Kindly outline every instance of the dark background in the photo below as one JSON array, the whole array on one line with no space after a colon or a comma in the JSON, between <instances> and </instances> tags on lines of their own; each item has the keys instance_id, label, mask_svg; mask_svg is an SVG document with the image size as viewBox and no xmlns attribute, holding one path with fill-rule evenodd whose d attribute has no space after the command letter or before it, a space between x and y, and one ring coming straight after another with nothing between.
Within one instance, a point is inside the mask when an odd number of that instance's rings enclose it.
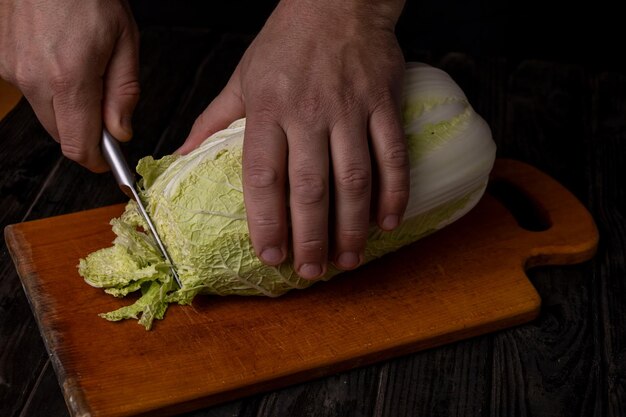
<instances>
[{"instance_id":1,"label":"dark background","mask_svg":"<svg viewBox=\"0 0 626 417\"><path fill-rule=\"evenodd\" d=\"M398 38L409 54L427 52L438 54L453 51L466 53L476 57L485 56L502 56L521 59L528 58L548 59L581 64L591 67L624 68L624 43L626 32L623 14L618 9L617 2L598 2L588 3L559 0L497 1L463 0L422 1L408 0L397 28ZM157 25L208 28L219 31L255 34L276 5L276 1L235 0L224 2L193 0L181 2L162 0L135 0L130 3L141 28Z\"/></svg>"}]
</instances>

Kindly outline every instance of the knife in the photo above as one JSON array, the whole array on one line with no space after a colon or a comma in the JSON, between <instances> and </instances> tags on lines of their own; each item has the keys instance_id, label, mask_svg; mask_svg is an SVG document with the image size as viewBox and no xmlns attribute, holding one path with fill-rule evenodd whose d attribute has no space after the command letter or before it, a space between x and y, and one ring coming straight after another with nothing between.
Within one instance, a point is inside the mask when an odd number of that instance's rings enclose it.
<instances>
[{"instance_id":1,"label":"knife","mask_svg":"<svg viewBox=\"0 0 626 417\"><path fill-rule=\"evenodd\" d=\"M154 225L135 187L135 183L134 176L129 167L119 145L119 142L105 129L103 129L102 138L102 152L105 159L109 165L116 180L120 188L126 195L137 203L140 212L147 224L157 244L159 249L165 260L169 263L171 272L179 288L183 287L173 262L160 238Z\"/></svg>"}]
</instances>

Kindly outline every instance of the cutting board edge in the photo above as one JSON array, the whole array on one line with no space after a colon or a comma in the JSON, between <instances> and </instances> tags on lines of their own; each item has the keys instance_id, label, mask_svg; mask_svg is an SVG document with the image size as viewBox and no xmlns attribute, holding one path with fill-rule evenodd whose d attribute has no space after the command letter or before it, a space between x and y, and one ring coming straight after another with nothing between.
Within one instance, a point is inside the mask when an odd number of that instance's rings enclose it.
<instances>
[{"instance_id":1,"label":"cutting board edge","mask_svg":"<svg viewBox=\"0 0 626 417\"><path fill-rule=\"evenodd\" d=\"M53 365L65 396L68 407L72 412L72 416L100 415L115 416L138 416L142 415L153 416L166 416L217 405L240 398L286 387L293 384L305 382L387 360L513 327L535 320L540 313L541 299L535 288L527 279L524 284L527 289L520 302L498 310L510 314L501 314L497 321L484 321L476 325L470 325L462 319L452 332L439 330L433 339L407 339L403 342L388 348L383 348L341 358L333 363L307 363L301 368L283 375L275 374L249 380L248 384L229 387L212 392L206 392L195 398L189 398L174 404L156 402L149 405L142 401L142 407L124 408L103 408L103 402L91 397L81 385L80 376L72 374L71 370L65 370L63 357L56 355L52 356ZM519 274L525 274L520 265Z\"/></svg>"},{"instance_id":2,"label":"cutting board edge","mask_svg":"<svg viewBox=\"0 0 626 417\"><path fill-rule=\"evenodd\" d=\"M7 225L4 229L4 237L10 255L14 263L30 308L43 340L44 345L56 375L57 380L62 390L65 403L72 416L91 416L92 412L81 389L75 389L76 384L73 378L68 376L60 360L55 353L57 343L51 331L46 330L46 314L40 313L45 309L41 306L43 300L31 296L35 291L35 272L28 266L32 263L30 246L22 234L19 226L25 223ZM24 257L17 255L20 251L28 255ZM45 219L29 221L31 223L45 220Z\"/></svg>"},{"instance_id":3,"label":"cutting board edge","mask_svg":"<svg viewBox=\"0 0 626 417\"><path fill-rule=\"evenodd\" d=\"M317 367L312 373L310 368L302 369L297 372L265 380L256 381L255 383L193 399L148 410L146 409L139 413L128 413L112 414L116 417L145 417L149 416L164 417L197 410L201 408L214 406L238 399L268 392L297 384L322 378L370 365L450 344L518 326L533 321L539 316L541 305L541 299L536 291L536 298L528 300L527 310L479 326L461 329L455 332L442 334L432 339L415 341L370 353L357 357L353 357L334 363L332 367Z\"/></svg>"},{"instance_id":4,"label":"cutting board edge","mask_svg":"<svg viewBox=\"0 0 626 417\"><path fill-rule=\"evenodd\" d=\"M30 295L36 293L35 283L37 280L35 271L30 267L32 264L32 253L29 243L23 236L19 224L16 225L9 225L5 227L4 232L5 241L19 277L25 294L32 312L41 331L42 330L41 323L44 314L39 314L43 309L42 303ZM47 337L43 340L47 342ZM46 347L49 347L46 342Z\"/></svg>"},{"instance_id":5,"label":"cutting board edge","mask_svg":"<svg viewBox=\"0 0 626 417\"><path fill-rule=\"evenodd\" d=\"M38 305L33 305L33 301L30 296L35 290L32 286L36 279L34 278L35 272L28 266L32 264L32 252L28 243L27 239L24 238L20 228L20 224L11 224L4 227L4 236L7 247L14 264L29 305L38 325L41 322L38 313L40 309ZM19 255L21 253L24 255Z\"/></svg>"}]
</instances>

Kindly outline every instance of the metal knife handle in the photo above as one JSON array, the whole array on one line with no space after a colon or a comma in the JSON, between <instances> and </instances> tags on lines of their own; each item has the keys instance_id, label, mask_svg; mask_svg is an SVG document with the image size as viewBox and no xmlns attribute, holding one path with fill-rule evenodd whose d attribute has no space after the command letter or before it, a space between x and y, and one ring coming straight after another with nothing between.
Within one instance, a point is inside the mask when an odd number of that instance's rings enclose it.
<instances>
[{"instance_id":1,"label":"metal knife handle","mask_svg":"<svg viewBox=\"0 0 626 417\"><path fill-rule=\"evenodd\" d=\"M109 165L118 184L122 191L130 198L137 201L138 196L134 189L134 176L130 169L122 152L118 141L105 129L103 129L102 138L102 152L105 159Z\"/></svg>"},{"instance_id":2,"label":"metal knife handle","mask_svg":"<svg viewBox=\"0 0 626 417\"><path fill-rule=\"evenodd\" d=\"M119 142L105 129L103 129L102 138L102 152L105 159L109 165L116 180L121 190L130 198L136 201L140 212L147 223L148 227L156 242L160 251L170 266L173 277L179 288L182 288L182 283L175 268L172 260L162 241L135 188L134 176L129 167L119 145Z\"/></svg>"}]
</instances>

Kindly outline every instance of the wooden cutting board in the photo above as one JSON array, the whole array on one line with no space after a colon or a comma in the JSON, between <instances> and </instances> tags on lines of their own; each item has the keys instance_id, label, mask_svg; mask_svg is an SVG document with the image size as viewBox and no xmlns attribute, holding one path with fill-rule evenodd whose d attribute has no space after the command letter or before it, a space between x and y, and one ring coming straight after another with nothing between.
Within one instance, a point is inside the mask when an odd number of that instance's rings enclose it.
<instances>
[{"instance_id":1,"label":"wooden cutting board","mask_svg":"<svg viewBox=\"0 0 626 417\"><path fill-rule=\"evenodd\" d=\"M272 389L527 322L539 315L540 299L524 272L529 266L578 263L592 258L597 245L598 233L592 217L573 195L552 179L528 165L509 160L498 160L491 178L496 190L517 190L517 207L536 214L549 227L543 231L524 230L500 201L487 193L478 205L458 222L416 243L326 283L274 299L255 297L199 297L192 306L172 306L149 333L134 321L112 323L99 318L97 314L129 304L131 300L115 299L85 284L75 269L79 259L96 250L110 245L113 237L108 221L124 208L119 205L7 226L4 234L49 353L70 411L75 416L164 415L178 413Z\"/></svg>"}]
</instances>

